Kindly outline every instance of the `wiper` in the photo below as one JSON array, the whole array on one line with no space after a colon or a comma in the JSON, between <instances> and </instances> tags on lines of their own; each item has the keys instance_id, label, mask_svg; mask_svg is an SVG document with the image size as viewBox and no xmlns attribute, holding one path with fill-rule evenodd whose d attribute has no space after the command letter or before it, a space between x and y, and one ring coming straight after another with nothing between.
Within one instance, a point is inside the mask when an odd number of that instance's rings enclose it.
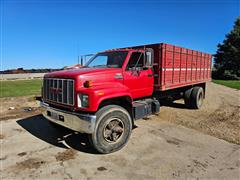
<instances>
[{"instance_id":1,"label":"wiper","mask_svg":"<svg viewBox=\"0 0 240 180\"><path fill-rule=\"evenodd\" d=\"M115 64L116 65L107 65L107 67L112 68L119 68L119 65Z\"/></svg>"},{"instance_id":2,"label":"wiper","mask_svg":"<svg viewBox=\"0 0 240 180\"><path fill-rule=\"evenodd\" d=\"M94 65L96 66L91 66L94 67L106 67L106 65Z\"/></svg>"}]
</instances>

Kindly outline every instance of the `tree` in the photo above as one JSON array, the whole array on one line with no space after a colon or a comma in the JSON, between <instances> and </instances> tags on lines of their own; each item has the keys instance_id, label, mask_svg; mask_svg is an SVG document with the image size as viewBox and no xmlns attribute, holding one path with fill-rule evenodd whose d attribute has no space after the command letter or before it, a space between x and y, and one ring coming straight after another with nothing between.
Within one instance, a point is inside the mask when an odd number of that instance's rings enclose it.
<instances>
[{"instance_id":1,"label":"tree","mask_svg":"<svg viewBox=\"0 0 240 180\"><path fill-rule=\"evenodd\" d=\"M214 67L213 78L222 79L240 79L240 17L237 17L237 19L234 24L233 29L232 31L225 36L225 39L222 44L218 44L218 48L216 53L214 56L214 62L215 60Z\"/></svg>"}]
</instances>

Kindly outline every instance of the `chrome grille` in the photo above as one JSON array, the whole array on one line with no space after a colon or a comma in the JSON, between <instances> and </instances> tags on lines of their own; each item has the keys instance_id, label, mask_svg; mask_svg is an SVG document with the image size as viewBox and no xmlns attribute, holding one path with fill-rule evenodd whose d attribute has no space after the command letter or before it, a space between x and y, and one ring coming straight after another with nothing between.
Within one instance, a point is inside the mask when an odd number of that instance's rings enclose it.
<instances>
[{"instance_id":1,"label":"chrome grille","mask_svg":"<svg viewBox=\"0 0 240 180\"><path fill-rule=\"evenodd\" d=\"M70 79L49 78L44 78L43 85L43 97L45 101L49 101L56 102L62 104L70 105L74 105L74 80Z\"/></svg>"}]
</instances>

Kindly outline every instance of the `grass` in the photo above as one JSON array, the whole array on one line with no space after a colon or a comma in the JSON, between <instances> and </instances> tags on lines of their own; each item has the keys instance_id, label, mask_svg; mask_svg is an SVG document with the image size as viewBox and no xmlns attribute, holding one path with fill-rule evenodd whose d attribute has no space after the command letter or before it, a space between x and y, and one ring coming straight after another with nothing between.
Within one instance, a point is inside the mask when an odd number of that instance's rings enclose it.
<instances>
[{"instance_id":1,"label":"grass","mask_svg":"<svg viewBox=\"0 0 240 180\"><path fill-rule=\"evenodd\" d=\"M212 80L214 83L219 84L232 88L240 90L240 80Z\"/></svg>"},{"instance_id":2,"label":"grass","mask_svg":"<svg viewBox=\"0 0 240 180\"><path fill-rule=\"evenodd\" d=\"M5 97L13 97L22 96L35 95L39 95L41 92L42 80L38 79L34 79L32 80L18 80L4 81L0 81L0 98Z\"/></svg>"}]
</instances>

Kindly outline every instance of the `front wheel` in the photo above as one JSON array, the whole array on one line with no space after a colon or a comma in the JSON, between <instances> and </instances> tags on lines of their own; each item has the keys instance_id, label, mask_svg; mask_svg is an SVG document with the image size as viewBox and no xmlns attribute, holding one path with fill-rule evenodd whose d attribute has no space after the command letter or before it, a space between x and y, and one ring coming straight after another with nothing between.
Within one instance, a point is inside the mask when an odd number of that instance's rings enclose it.
<instances>
[{"instance_id":1,"label":"front wheel","mask_svg":"<svg viewBox=\"0 0 240 180\"><path fill-rule=\"evenodd\" d=\"M127 111L123 108L119 106L115 105L108 105L99 110L96 114L97 118L96 124L95 128L94 133L89 135L89 139L94 148L99 152L105 154L114 152L120 149L125 146L130 136L132 129L132 121L131 117Z\"/></svg>"}]
</instances>

